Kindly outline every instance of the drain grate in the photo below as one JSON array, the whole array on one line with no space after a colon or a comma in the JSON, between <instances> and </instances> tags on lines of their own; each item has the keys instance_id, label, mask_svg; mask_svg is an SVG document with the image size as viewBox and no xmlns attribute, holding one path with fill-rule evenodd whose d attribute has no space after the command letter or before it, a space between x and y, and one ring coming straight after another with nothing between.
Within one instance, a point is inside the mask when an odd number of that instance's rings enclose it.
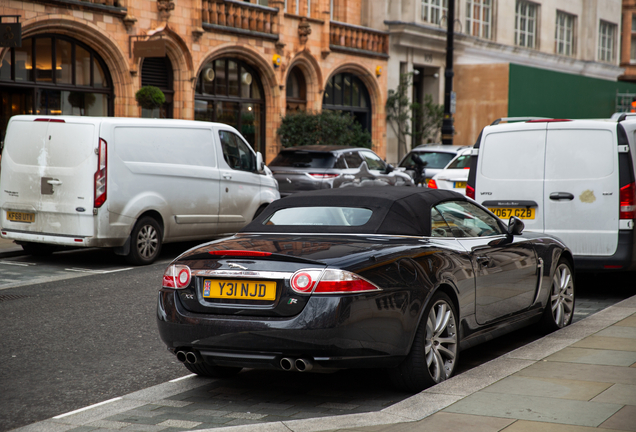
<instances>
[{"instance_id":1,"label":"drain grate","mask_svg":"<svg viewBox=\"0 0 636 432\"><path fill-rule=\"evenodd\" d=\"M24 295L0 295L0 302L14 300L21 299L29 297L30 296Z\"/></svg>"}]
</instances>

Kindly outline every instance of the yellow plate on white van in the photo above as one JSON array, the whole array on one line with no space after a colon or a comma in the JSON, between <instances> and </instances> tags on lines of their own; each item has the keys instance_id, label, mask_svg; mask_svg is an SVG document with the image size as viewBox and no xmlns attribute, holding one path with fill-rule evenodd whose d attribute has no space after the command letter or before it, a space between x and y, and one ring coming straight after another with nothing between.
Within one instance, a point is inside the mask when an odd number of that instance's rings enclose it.
<instances>
[{"instance_id":1,"label":"yellow plate on white van","mask_svg":"<svg viewBox=\"0 0 636 432\"><path fill-rule=\"evenodd\" d=\"M510 208L499 207L495 208L489 208L489 210L497 216L502 219L508 219L512 216L516 216L520 219L535 219L535 208L530 207L526 208Z\"/></svg>"},{"instance_id":2,"label":"yellow plate on white van","mask_svg":"<svg viewBox=\"0 0 636 432\"><path fill-rule=\"evenodd\" d=\"M461 181L456 181L458 182L454 182L454 188L466 188L467 182Z\"/></svg>"},{"instance_id":3,"label":"yellow plate on white van","mask_svg":"<svg viewBox=\"0 0 636 432\"><path fill-rule=\"evenodd\" d=\"M35 220L35 215L36 214L32 213L8 211L7 210L6 215L7 220L15 222L29 223L33 223Z\"/></svg>"}]
</instances>

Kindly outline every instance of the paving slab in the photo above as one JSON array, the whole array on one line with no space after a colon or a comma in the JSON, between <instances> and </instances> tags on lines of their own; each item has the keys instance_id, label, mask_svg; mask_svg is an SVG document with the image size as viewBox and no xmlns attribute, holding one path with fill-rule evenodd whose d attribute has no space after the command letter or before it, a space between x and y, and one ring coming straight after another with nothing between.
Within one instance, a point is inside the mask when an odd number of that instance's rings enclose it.
<instances>
[{"instance_id":1,"label":"paving slab","mask_svg":"<svg viewBox=\"0 0 636 432\"><path fill-rule=\"evenodd\" d=\"M626 431L636 432L636 406L629 405L624 407L602 424L601 427L604 428Z\"/></svg>"},{"instance_id":2,"label":"paving slab","mask_svg":"<svg viewBox=\"0 0 636 432\"><path fill-rule=\"evenodd\" d=\"M523 420L518 420L508 427L502 430L501 432L617 432L609 429L591 427L577 426L561 424L540 422Z\"/></svg>"},{"instance_id":3,"label":"paving slab","mask_svg":"<svg viewBox=\"0 0 636 432\"><path fill-rule=\"evenodd\" d=\"M544 397L478 392L459 401L444 410L444 412L449 412L537 421L544 422L596 427L608 419L623 407L623 405L550 398Z\"/></svg>"},{"instance_id":4,"label":"paving slab","mask_svg":"<svg viewBox=\"0 0 636 432\"><path fill-rule=\"evenodd\" d=\"M348 431L365 432L433 432L445 431L498 432L516 420L492 417L439 412L418 422L397 424L398 425L383 425L360 428L347 429Z\"/></svg>"},{"instance_id":5,"label":"paving slab","mask_svg":"<svg viewBox=\"0 0 636 432\"><path fill-rule=\"evenodd\" d=\"M613 386L611 383L547 378L540 378L517 376L511 376L500 381L484 389L484 392L492 393L522 395L546 397L562 399L589 401ZM612 400L599 400L599 402L620 403Z\"/></svg>"},{"instance_id":6,"label":"paving slab","mask_svg":"<svg viewBox=\"0 0 636 432\"><path fill-rule=\"evenodd\" d=\"M636 323L634 326L630 326L624 325L623 326L615 325L609 327L597 333L595 336L608 337L617 338L636 339Z\"/></svg>"},{"instance_id":7,"label":"paving slab","mask_svg":"<svg viewBox=\"0 0 636 432\"><path fill-rule=\"evenodd\" d=\"M615 366L571 363L550 361L537 362L514 375L521 376L566 379L611 383L615 383L619 382L627 384L636 384L636 368L630 368Z\"/></svg>"},{"instance_id":8,"label":"paving slab","mask_svg":"<svg viewBox=\"0 0 636 432\"><path fill-rule=\"evenodd\" d=\"M621 326L636 327L636 316L632 316L630 317L629 317L616 323L615 326Z\"/></svg>"},{"instance_id":9,"label":"paving slab","mask_svg":"<svg viewBox=\"0 0 636 432\"><path fill-rule=\"evenodd\" d=\"M614 403L619 404L636 406L636 385L619 384L614 385L602 393L592 399L593 402ZM636 416L634 420L636 424Z\"/></svg>"},{"instance_id":10,"label":"paving slab","mask_svg":"<svg viewBox=\"0 0 636 432\"><path fill-rule=\"evenodd\" d=\"M573 344L572 347L577 348L589 348L603 350L630 351L636 353L636 338L608 337L604 336L598 335L591 336Z\"/></svg>"},{"instance_id":11,"label":"paving slab","mask_svg":"<svg viewBox=\"0 0 636 432\"><path fill-rule=\"evenodd\" d=\"M636 352L612 350L582 348L568 347L546 358L547 361L578 363L599 365L620 366L630 366L636 362Z\"/></svg>"}]
</instances>

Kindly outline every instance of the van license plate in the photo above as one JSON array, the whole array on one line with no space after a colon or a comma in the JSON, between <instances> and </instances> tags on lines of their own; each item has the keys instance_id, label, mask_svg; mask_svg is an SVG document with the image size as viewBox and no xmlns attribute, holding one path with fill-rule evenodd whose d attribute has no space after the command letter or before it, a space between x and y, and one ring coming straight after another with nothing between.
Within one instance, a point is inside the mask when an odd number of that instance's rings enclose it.
<instances>
[{"instance_id":1,"label":"van license plate","mask_svg":"<svg viewBox=\"0 0 636 432\"><path fill-rule=\"evenodd\" d=\"M33 223L35 220L35 214L33 213L7 211L6 216L7 220L15 222L29 223Z\"/></svg>"},{"instance_id":2,"label":"van license plate","mask_svg":"<svg viewBox=\"0 0 636 432\"><path fill-rule=\"evenodd\" d=\"M489 210L497 216L502 219L508 219L512 216L516 216L520 219L535 219L535 208L530 207L528 208L489 208Z\"/></svg>"},{"instance_id":3,"label":"van license plate","mask_svg":"<svg viewBox=\"0 0 636 432\"><path fill-rule=\"evenodd\" d=\"M272 301L276 299L276 282L272 281L236 280L204 280L203 298L228 299L259 300L270 300Z\"/></svg>"},{"instance_id":4,"label":"van license plate","mask_svg":"<svg viewBox=\"0 0 636 432\"><path fill-rule=\"evenodd\" d=\"M455 182L454 184L454 188L466 188L467 182Z\"/></svg>"}]
</instances>

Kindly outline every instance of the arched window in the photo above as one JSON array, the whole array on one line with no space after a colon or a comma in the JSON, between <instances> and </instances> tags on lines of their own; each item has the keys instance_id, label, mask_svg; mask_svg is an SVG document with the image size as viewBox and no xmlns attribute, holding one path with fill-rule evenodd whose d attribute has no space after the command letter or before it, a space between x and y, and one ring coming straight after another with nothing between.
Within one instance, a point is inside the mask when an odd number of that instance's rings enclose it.
<instances>
[{"instance_id":1,"label":"arched window","mask_svg":"<svg viewBox=\"0 0 636 432\"><path fill-rule=\"evenodd\" d=\"M329 79L326 85L323 97L323 110L338 110L353 115L358 123L365 129L371 132L371 107L369 94L365 85L358 77L350 73L341 73L333 76Z\"/></svg>"},{"instance_id":2,"label":"arched window","mask_svg":"<svg viewBox=\"0 0 636 432\"><path fill-rule=\"evenodd\" d=\"M8 48L4 53L0 70L0 140L3 139L10 116L21 114L76 115L113 116L113 86L109 71L100 56L88 46L70 37L53 34L45 34L23 39L21 48Z\"/></svg>"},{"instance_id":3,"label":"arched window","mask_svg":"<svg viewBox=\"0 0 636 432\"><path fill-rule=\"evenodd\" d=\"M301 70L297 67L293 67L289 72L286 84L286 108L287 112L302 110L306 110L307 103L305 78Z\"/></svg>"},{"instance_id":4,"label":"arched window","mask_svg":"<svg viewBox=\"0 0 636 432\"><path fill-rule=\"evenodd\" d=\"M144 58L141 69L141 83L142 87L147 86L153 86L161 89L165 96L166 101L161 107L152 110L142 109L142 118L173 118L173 77L171 61L166 57L154 57Z\"/></svg>"},{"instance_id":5,"label":"arched window","mask_svg":"<svg viewBox=\"0 0 636 432\"><path fill-rule=\"evenodd\" d=\"M242 61L231 58L222 58L211 61L204 65L198 77L195 98L195 120L221 122L235 127L255 150L265 154L265 104L262 86L258 75L254 69Z\"/></svg>"}]
</instances>

